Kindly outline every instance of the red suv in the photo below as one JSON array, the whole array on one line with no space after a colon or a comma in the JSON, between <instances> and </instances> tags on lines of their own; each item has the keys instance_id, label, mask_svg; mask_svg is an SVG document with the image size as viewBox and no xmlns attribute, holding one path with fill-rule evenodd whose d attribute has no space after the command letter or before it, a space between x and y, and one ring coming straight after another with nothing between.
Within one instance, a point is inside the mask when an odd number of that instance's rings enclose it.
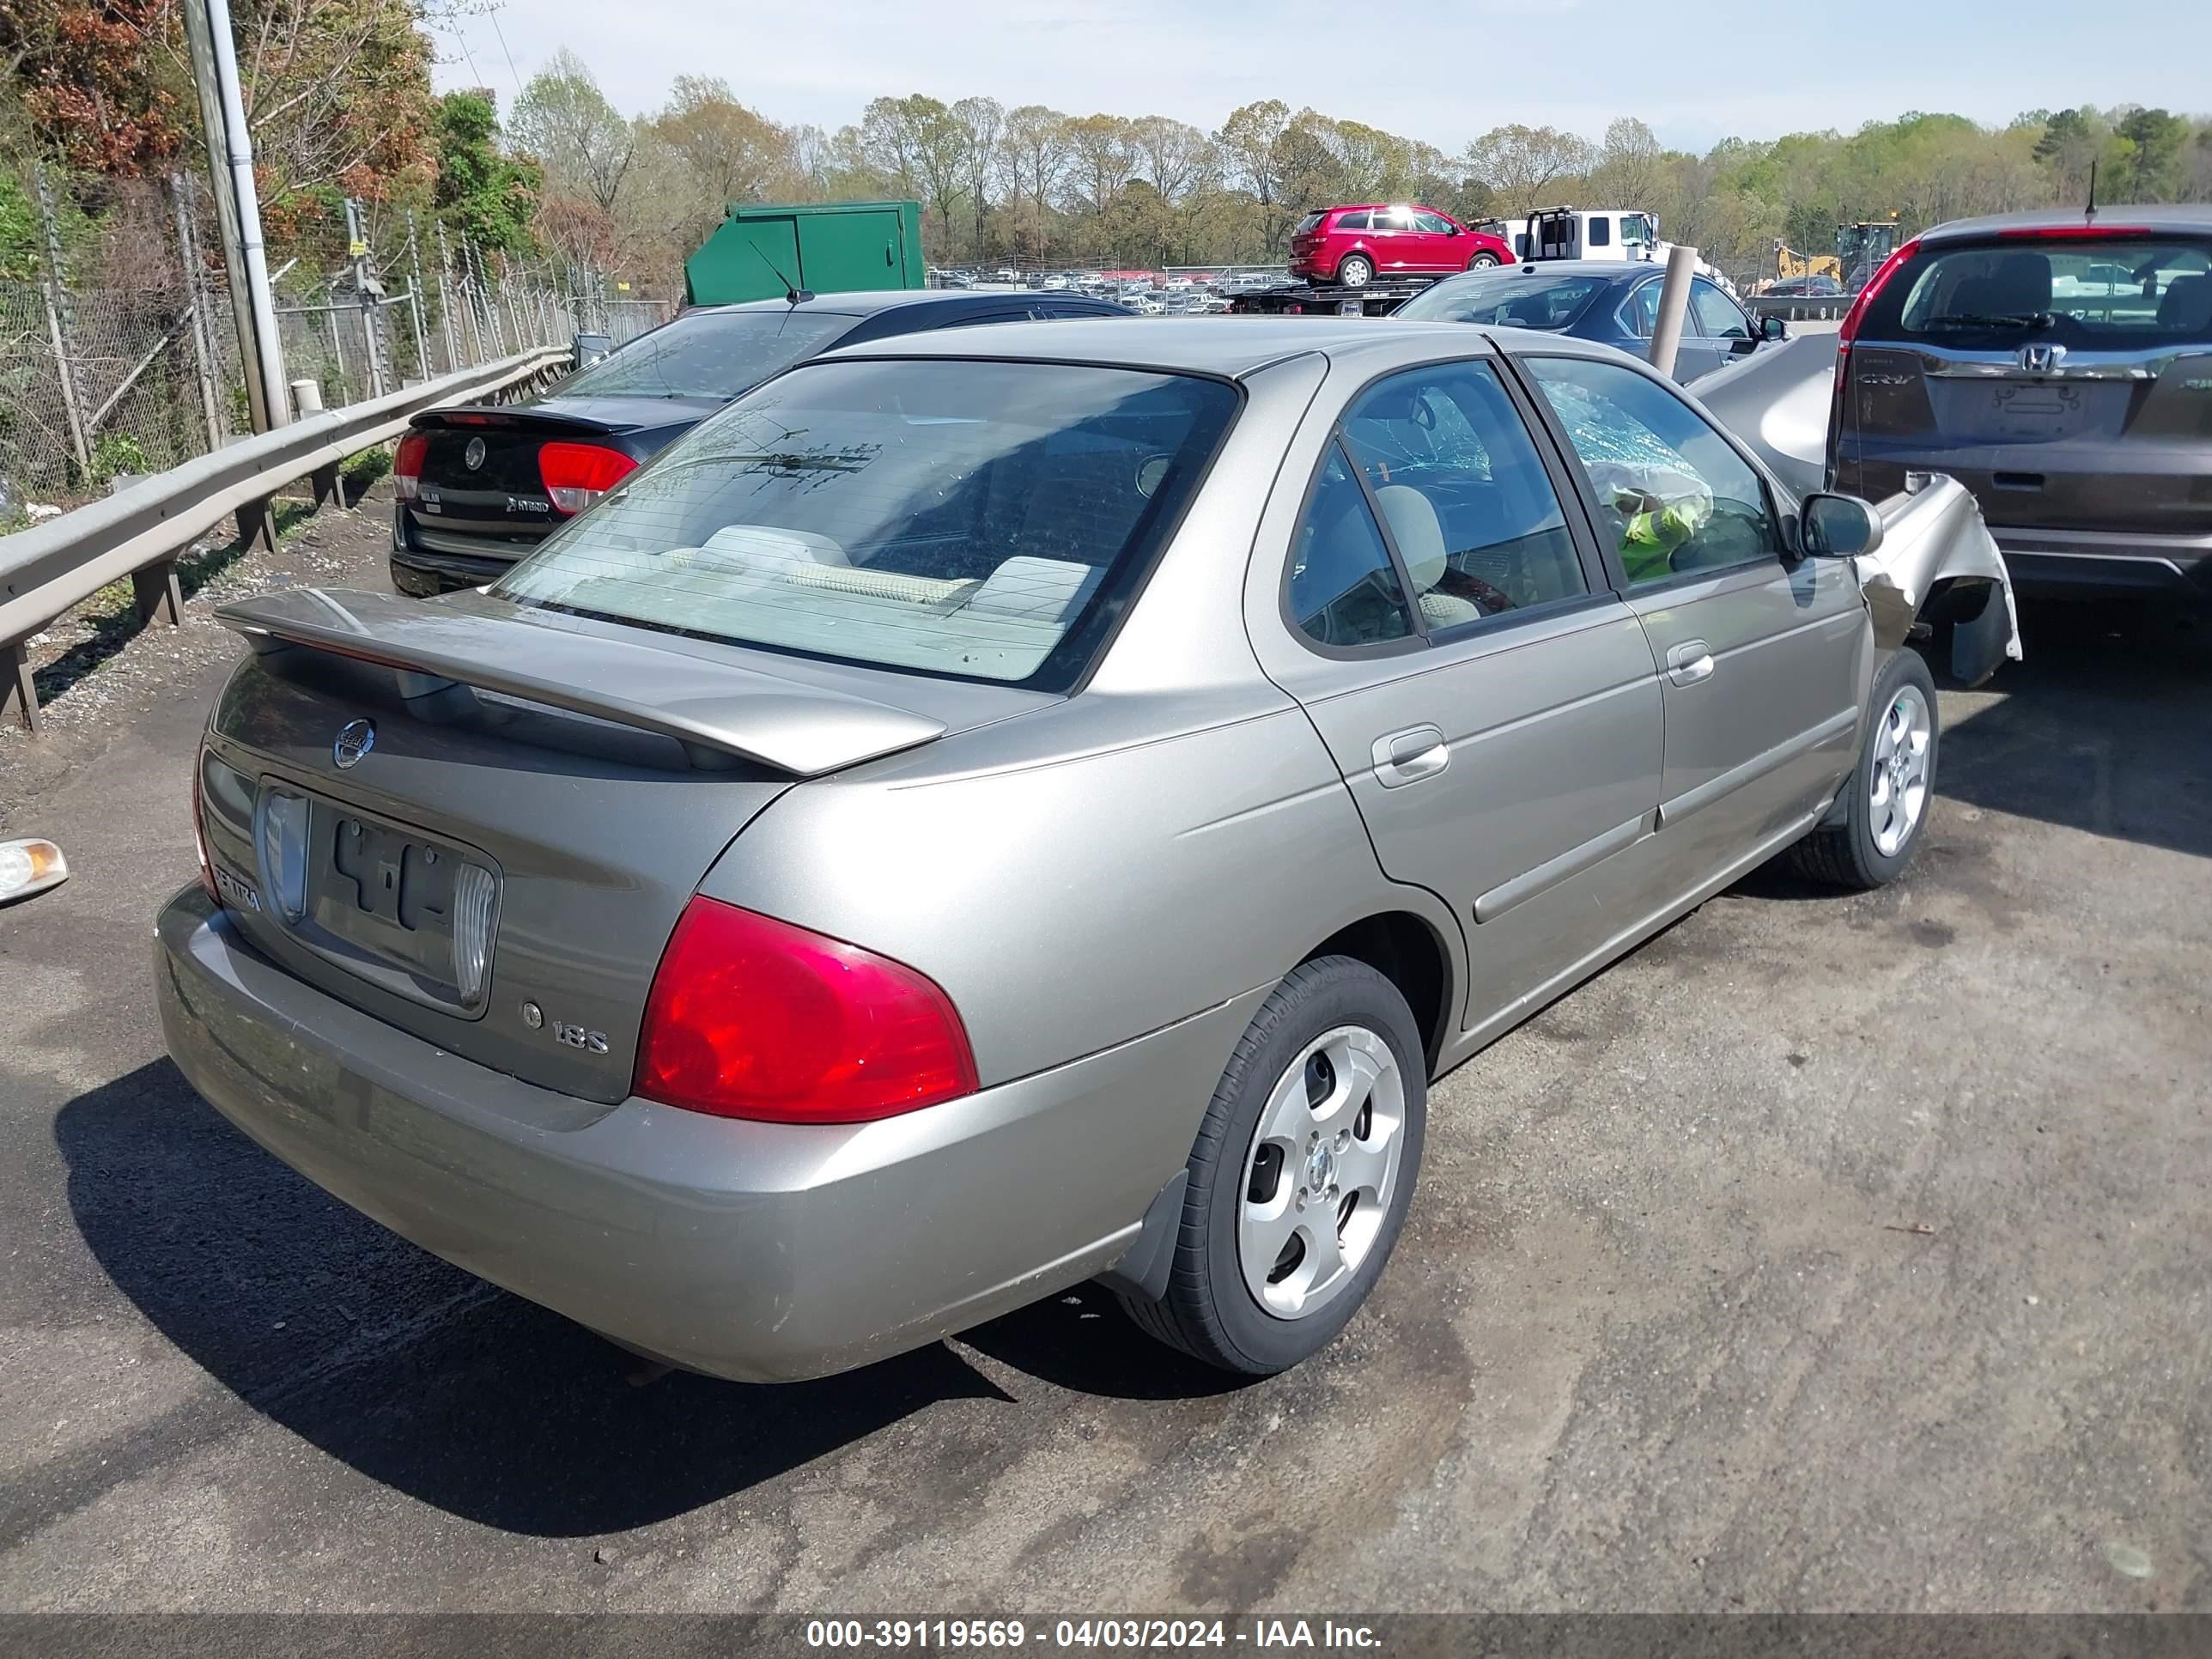
<instances>
[{"instance_id":1,"label":"red suv","mask_svg":"<svg viewBox=\"0 0 2212 1659\"><path fill-rule=\"evenodd\" d=\"M1378 276L1432 275L1515 263L1510 246L1499 238L1468 228L1441 211L1417 204L1339 206L1307 215L1297 225L1291 236L1290 271L1292 277L1360 287Z\"/></svg>"}]
</instances>

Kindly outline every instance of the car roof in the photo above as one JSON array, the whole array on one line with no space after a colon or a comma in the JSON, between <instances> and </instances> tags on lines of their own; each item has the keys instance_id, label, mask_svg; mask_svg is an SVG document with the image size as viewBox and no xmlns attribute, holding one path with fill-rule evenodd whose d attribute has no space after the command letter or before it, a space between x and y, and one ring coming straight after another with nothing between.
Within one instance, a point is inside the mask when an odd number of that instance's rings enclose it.
<instances>
[{"instance_id":1,"label":"car roof","mask_svg":"<svg viewBox=\"0 0 2212 1659\"><path fill-rule=\"evenodd\" d=\"M1102 319L987 325L946 333L909 334L832 350L816 361L883 357L1030 360L1243 377L1292 358L1317 353L1334 360L1389 351L1412 340L1438 344L1440 356L1486 356L1494 344L1508 349L1606 356L1610 349L1548 331L1486 327L1477 331L1459 325L1360 319L1239 317L1214 315L1141 323Z\"/></svg>"},{"instance_id":2,"label":"car roof","mask_svg":"<svg viewBox=\"0 0 2212 1659\"><path fill-rule=\"evenodd\" d=\"M1482 273L1463 273L1489 275L1519 273L1531 275L1564 275L1625 280L1640 276L1662 274L1666 267L1655 261L1623 261L1548 259L1540 258L1522 258L1510 266L1500 266Z\"/></svg>"},{"instance_id":3,"label":"car roof","mask_svg":"<svg viewBox=\"0 0 2212 1659\"><path fill-rule=\"evenodd\" d=\"M936 306L956 311L1001 306L1018 298L1018 291L915 289L822 293L793 306L787 300L770 299L721 306L696 307L685 315L794 311L802 314L866 317L893 308L915 306Z\"/></svg>"},{"instance_id":4,"label":"car roof","mask_svg":"<svg viewBox=\"0 0 2212 1659\"><path fill-rule=\"evenodd\" d=\"M2035 210L1955 221L1936 226L1921 235L1923 245L1994 235L2008 231L2077 229L2089 234L2139 229L2195 235L2212 234L2212 204L2100 205L2093 216L2083 208Z\"/></svg>"}]
</instances>

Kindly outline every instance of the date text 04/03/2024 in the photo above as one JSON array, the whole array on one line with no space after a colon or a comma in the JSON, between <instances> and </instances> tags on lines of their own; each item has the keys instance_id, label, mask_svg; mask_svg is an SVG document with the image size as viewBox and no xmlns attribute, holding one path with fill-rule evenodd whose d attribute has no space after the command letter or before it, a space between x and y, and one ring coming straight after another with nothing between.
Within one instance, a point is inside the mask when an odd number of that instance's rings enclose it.
<instances>
[{"instance_id":1,"label":"date text 04/03/2024","mask_svg":"<svg viewBox=\"0 0 2212 1659\"><path fill-rule=\"evenodd\" d=\"M812 1620L805 1625L805 1644L815 1649L878 1650L966 1648L981 1650L1020 1649L1031 1643L1059 1649L1168 1650L1216 1648L1373 1650L1380 1645L1379 1635L1368 1626L1323 1619L1181 1620L1109 1617L1030 1621L1018 1619Z\"/></svg>"}]
</instances>

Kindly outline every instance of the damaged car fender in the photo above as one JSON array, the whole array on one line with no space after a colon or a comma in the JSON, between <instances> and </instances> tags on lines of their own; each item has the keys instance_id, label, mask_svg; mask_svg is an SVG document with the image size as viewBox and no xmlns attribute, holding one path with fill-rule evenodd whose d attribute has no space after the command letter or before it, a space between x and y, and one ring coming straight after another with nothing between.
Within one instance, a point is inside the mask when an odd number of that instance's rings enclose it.
<instances>
[{"instance_id":1,"label":"damaged car fender","mask_svg":"<svg viewBox=\"0 0 2212 1659\"><path fill-rule=\"evenodd\" d=\"M1951 627L1949 672L1969 687L1984 682L2006 659L2021 660L2022 654L2013 586L2002 557L1970 491L1951 477L1915 473L1907 478L1907 490L1877 503L1883 526L1879 545L1853 559L1871 613L1877 647L1887 651L1901 647L1927 610L1931 597L1948 584L1981 592L1960 592L1946 605Z\"/></svg>"},{"instance_id":2,"label":"damaged car fender","mask_svg":"<svg viewBox=\"0 0 2212 1659\"><path fill-rule=\"evenodd\" d=\"M1878 503L1883 532L1877 548L1854 556L1881 649L1898 649L1918 623L1949 622L1950 674L1969 686L1985 681L2006 659L2019 660L2022 655L2011 577L1971 492L1948 476L1914 473L1905 491ZM1705 378L1696 388L1697 399L1744 442L1782 483L1802 498L1825 489L1827 432L1833 404L1838 336L1804 334ZM1927 615L1930 599L1942 595L1941 617Z\"/></svg>"}]
</instances>

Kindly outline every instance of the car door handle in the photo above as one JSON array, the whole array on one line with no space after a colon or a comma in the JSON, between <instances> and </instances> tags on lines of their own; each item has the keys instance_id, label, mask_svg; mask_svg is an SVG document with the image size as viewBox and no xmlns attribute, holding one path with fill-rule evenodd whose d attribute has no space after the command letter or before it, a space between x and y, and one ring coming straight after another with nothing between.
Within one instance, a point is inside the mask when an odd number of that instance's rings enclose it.
<instances>
[{"instance_id":1,"label":"car door handle","mask_svg":"<svg viewBox=\"0 0 2212 1659\"><path fill-rule=\"evenodd\" d=\"M1385 788L1398 787L1443 772L1449 763L1450 754L1440 728L1429 724L1376 738L1370 750L1375 775Z\"/></svg>"},{"instance_id":2,"label":"car door handle","mask_svg":"<svg viewBox=\"0 0 2212 1659\"><path fill-rule=\"evenodd\" d=\"M1666 658L1668 678L1675 686L1687 687L1711 677L1716 665L1709 645L1702 640L1691 640L1668 648Z\"/></svg>"}]
</instances>

